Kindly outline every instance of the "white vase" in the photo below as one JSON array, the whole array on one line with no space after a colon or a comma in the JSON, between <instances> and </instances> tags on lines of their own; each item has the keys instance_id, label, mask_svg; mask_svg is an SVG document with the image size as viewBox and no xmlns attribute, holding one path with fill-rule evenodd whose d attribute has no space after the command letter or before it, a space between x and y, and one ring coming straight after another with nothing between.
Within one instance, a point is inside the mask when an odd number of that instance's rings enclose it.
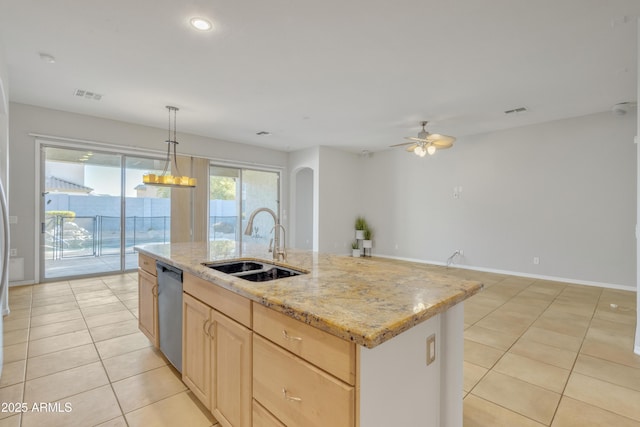
<instances>
[{"instance_id":1,"label":"white vase","mask_svg":"<svg viewBox=\"0 0 640 427\"><path fill-rule=\"evenodd\" d=\"M357 240L361 240L364 239L364 230L355 230L355 237Z\"/></svg>"},{"instance_id":2,"label":"white vase","mask_svg":"<svg viewBox=\"0 0 640 427\"><path fill-rule=\"evenodd\" d=\"M352 256L355 257L360 257L361 255L361 250L359 249L352 249Z\"/></svg>"},{"instance_id":3,"label":"white vase","mask_svg":"<svg viewBox=\"0 0 640 427\"><path fill-rule=\"evenodd\" d=\"M362 245L363 248L367 249L372 248L372 240L363 240Z\"/></svg>"}]
</instances>

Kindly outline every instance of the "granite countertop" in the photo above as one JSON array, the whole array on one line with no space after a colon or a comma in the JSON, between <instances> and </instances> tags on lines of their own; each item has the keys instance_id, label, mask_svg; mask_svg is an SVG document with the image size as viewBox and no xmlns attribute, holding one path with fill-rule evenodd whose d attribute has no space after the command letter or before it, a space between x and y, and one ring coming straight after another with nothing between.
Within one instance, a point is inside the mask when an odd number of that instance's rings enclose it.
<instances>
[{"instance_id":1,"label":"granite countertop","mask_svg":"<svg viewBox=\"0 0 640 427\"><path fill-rule=\"evenodd\" d=\"M310 251L289 250L287 263L274 263L264 246L249 248L245 245L241 254L235 241L217 241L173 244L156 244L137 246L136 250L252 300L263 305L344 339L366 347L372 348L382 343L479 292L483 288L481 283L443 274L435 270L444 268L426 264L380 258L355 258L348 256L315 253ZM274 264L306 270L308 274L264 282L252 282L216 271L200 264L209 261L225 260L234 258L257 259Z\"/></svg>"}]
</instances>

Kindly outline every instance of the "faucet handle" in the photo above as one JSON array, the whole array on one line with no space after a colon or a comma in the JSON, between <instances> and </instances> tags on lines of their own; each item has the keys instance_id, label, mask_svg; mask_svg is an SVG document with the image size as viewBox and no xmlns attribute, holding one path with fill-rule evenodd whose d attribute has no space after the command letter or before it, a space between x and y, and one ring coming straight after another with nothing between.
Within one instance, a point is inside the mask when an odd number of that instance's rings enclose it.
<instances>
[{"instance_id":1,"label":"faucet handle","mask_svg":"<svg viewBox=\"0 0 640 427\"><path fill-rule=\"evenodd\" d=\"M273 252L273 248L272 247L273 243L273 239L274 238L270 239L268 252L270 253Z\"/></svg>"}]
</instances>

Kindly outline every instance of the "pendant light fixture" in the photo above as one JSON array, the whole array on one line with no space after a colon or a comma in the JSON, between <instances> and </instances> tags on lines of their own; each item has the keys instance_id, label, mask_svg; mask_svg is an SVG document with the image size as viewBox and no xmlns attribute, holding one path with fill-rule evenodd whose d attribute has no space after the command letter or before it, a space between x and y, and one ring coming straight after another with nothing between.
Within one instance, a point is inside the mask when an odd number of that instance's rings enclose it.
<instances>
[{"instance_id":1,"label":"pendant light fixture","mask_svg":"<svg viewBox=\"0 0 640 427\"><path fill-rule=\"evenodd\" d=\"M179 108L172 106L166 106L169 112L168 137L167 142L167 153L164 168L162 174L158 175L150 173L143 175L143 183L146 185L171 187L182 188L191 188L196 186L196 178L191 178L180 173L177 162L176 146L178 145L176 138L176 113ZM171 133L171 113L173 113L173 140ZM175 175L171 175L171 171L168 167L172 162ZM173 147L173 157L172 154L172 145Z\"/></svg>"}]
</instances>

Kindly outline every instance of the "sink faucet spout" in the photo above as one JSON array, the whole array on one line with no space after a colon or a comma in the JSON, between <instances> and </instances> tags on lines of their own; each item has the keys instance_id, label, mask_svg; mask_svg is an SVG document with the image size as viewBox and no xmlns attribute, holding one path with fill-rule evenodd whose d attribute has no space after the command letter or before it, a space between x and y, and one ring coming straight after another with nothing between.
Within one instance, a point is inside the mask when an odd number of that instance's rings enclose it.
<instances>
[{"instance_id":1,"label":"sink faucet spout","mask_svg":"<svg viewBox=\"0 0 640 427\"><path fill-rule=\"evenodd\" d=\"M254 210L250 215L244 233L246 235L251 236L253 231L253 224L256 215L261 212L267 212L274 218L274 228L270 231L275 232L273 241L274 245L272 250L270 244L270 252L273 251L273 259L278 261L282 255L282 259L286 261L286 241L283 245L283 249L280 249L280 227L282 230L284 239L286 240L286 232L284 226L280 223L279 219L274 211L266 207L262 207Z\"/></svg>"}]
</instances>

